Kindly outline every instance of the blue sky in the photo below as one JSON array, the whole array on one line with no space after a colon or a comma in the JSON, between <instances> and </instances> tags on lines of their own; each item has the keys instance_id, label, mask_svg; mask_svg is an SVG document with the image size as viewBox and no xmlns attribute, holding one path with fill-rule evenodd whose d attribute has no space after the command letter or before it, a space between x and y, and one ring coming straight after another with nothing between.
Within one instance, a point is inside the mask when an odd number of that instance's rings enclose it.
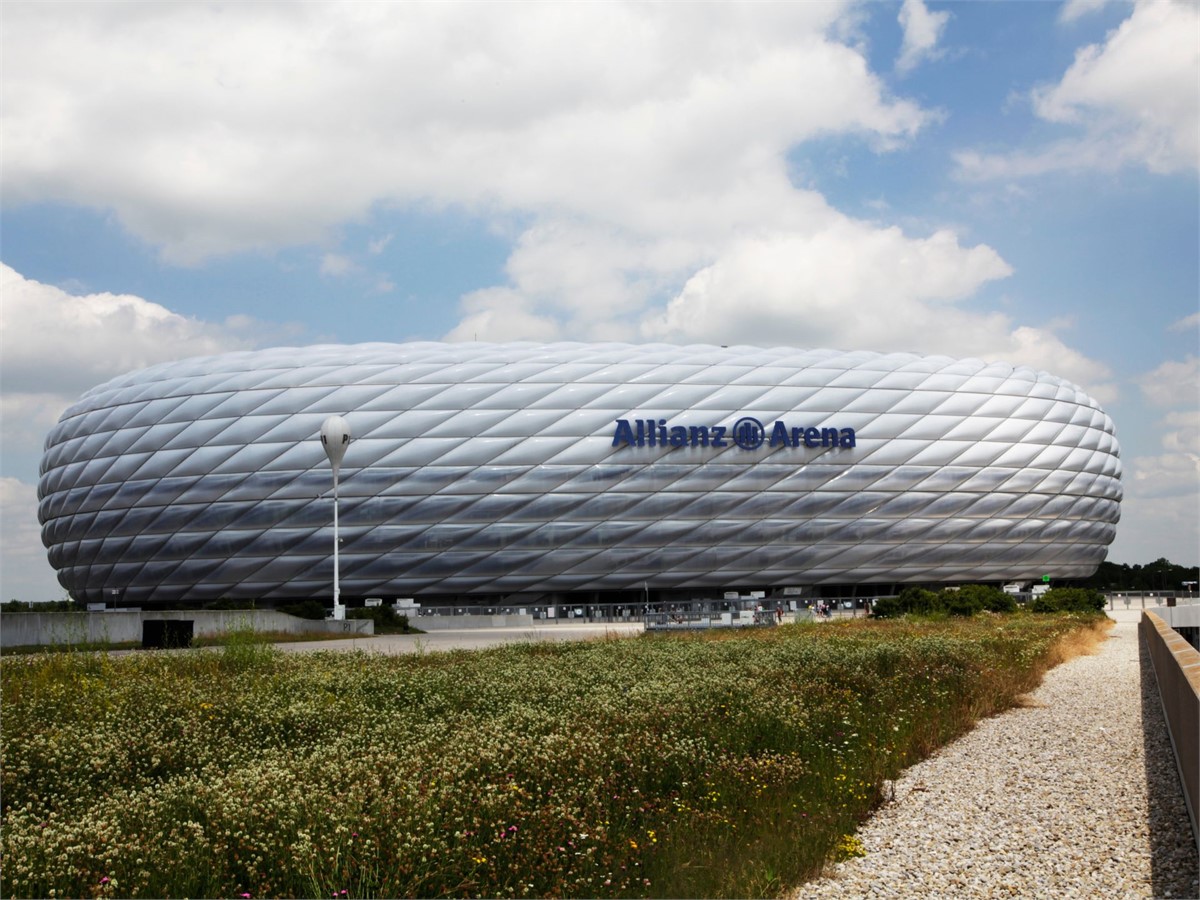
<instances>
[{"instance_id":1,"label":"blue sky","mask_svg":"<svg viewBox=\"0 0 1200 900\"><path fill-rule=\"evenodd\" d=\"M225 349L376 340L602 340L731 343L912 351L1028 364L1078 382L1114 416L1123 451L1126 497L1112 561L1200 560L1200 192L1200 7L1193 3L907 3L682 4L313 4L7 3L3 6L0 202L0 414L0 594L55 599L60 595L37 537L36 486L41 440L63 409L89 387L137 366Z\"/></svg>"}]
</instances>

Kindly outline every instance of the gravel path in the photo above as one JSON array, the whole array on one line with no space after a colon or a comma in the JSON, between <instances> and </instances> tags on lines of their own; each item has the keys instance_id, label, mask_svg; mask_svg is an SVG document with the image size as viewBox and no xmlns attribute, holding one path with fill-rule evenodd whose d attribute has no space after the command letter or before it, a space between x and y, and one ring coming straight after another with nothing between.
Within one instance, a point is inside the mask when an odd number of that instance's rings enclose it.
<instances>
[{"instance_id":1,"label":"gravel path","mask_svg":"<svg viewBox=\"0 0 1200 900\"><path fill-rule=\"evenodd\" d=\"M933 757L909 768L895 783L895 797L857 832L868 855L830 867L823 878L800 887L793 899L861 897L924 898L1089 898L1200 897L1196 850L1149 662L1139 657L1136 623L1119 621L1097 655L1077 658L1050 671L1028 705L989 719Z\"/></svg>"}]
</instances>

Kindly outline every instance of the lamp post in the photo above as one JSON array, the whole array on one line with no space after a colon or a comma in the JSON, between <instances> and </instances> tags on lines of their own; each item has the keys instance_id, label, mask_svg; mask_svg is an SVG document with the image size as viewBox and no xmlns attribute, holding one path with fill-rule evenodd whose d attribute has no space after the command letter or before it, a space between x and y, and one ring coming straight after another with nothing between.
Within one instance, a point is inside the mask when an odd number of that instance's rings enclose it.
<instances>
[{"instance_id":1,"label":"lamp post","mask_svg":"<svg viewBox=\"0 0 1200 900\"><path fill-rule=\"evenodd\" d=\"M350 431L348 423L341 416L330 416L323 423L320 430L321 441L332 466L334 491L334 577L333 600L333 618L337 620L345 620L345 610L340 601L339 566L338 499L338 481L339 469L350 440Z\"/></svg>"}]
</instances>

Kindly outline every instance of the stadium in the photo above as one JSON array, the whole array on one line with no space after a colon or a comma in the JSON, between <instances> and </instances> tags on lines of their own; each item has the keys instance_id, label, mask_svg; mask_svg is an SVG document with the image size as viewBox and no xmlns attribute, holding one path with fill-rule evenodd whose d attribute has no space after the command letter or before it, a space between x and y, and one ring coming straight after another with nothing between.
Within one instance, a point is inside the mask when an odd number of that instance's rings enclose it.
<instances>
[{"instance_id":1,"label":"stadium","mask_svg":"<svg viewBox=\"0 0 1200 900\"><path fill-rule=\"evenodd\" d=\"M605 344L412 343L267 349L171 362L118 377L91 390L66 412L47 437L39 485L42 537L60 582L77 601L154 605L246 599L271 603L331 597L334 577L332 473L317 433L327 416L342 416L353 434L340 472L340 580L346 603L368 598L416 598L425 604L574 603L811 591L826 587L1080 579L1095 571L1114 537L1122 495L1119 450L1111 420L1092 397L1065 380L1033 369L971 359L781 348Z\"/></svg>"}]
</instances>

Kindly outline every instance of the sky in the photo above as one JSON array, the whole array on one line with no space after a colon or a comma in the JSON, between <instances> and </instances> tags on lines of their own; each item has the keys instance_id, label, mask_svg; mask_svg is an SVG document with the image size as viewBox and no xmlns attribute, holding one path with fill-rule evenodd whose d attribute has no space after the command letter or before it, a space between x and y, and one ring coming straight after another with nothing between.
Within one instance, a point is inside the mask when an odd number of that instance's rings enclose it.
<instances>
[{"instance_id":1,"label":"sky","mask_svg":"<svg viewBox=\"0 0 1200 900\"><path fill-rule=\"evenodd\" d=\"M1122 520L1108 558L1115 563L1200 562L1200 7L1194 2L839 2L741 3L19 2L5 0L0 18L0 599L62 599L39 536L36 493L42 441L61 413L87 389L127 371L171 359L240 349L354 342L557 340L735 344L910 352L1026 364L1076 382L1114 418L1125 472Z\"/></svg>"}]
</instances>

